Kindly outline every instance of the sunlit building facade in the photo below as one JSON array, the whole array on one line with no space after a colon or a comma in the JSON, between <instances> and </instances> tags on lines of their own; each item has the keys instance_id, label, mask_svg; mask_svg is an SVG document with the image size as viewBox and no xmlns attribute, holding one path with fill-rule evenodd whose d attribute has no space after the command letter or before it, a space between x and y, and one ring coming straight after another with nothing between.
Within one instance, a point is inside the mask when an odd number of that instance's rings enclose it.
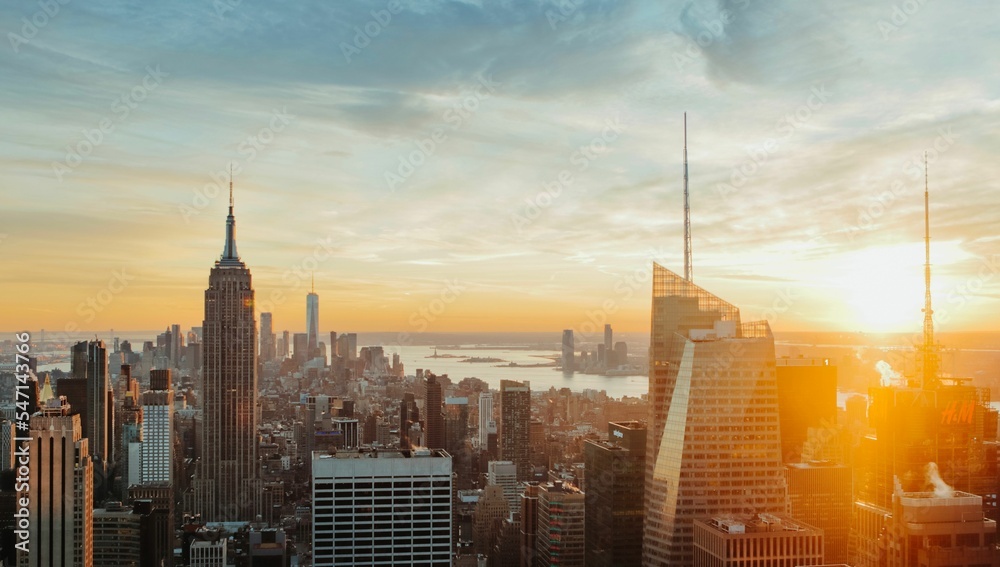
<instances>
[{"instance_id":1,"label":"sunlit building facade","mask_svg":"<svg viewBox=\"0 0 1000 567\"><path fill-rule=\"evenodd\" d=\"M647 436L646 509L643 544L643 565L680 567L693 565L693 519L736 513L783 513L786 509L786 494L782 464L773 337L767 322L741 323L739 309L654 263L650 363L650 411Z\"/></svg>"},{"instance_id":2,"label":"sunlit building facade","mask_svg":"<svg viewBox=\"0 0 1000 567\"><path fill-rule=\"evenodd\" d=\"M205 293L205 315L203 325L203 417L200 476L196 483L201 514L204 521L252 521L257 513L257 496L260 492L257 477L257 405L256 324L254 312L254 293L250 272L237 253L235 238L235 222L231 200L226 227L226 240L223 253L210 272L209 286Z\"/></svg>"}]
</instances>

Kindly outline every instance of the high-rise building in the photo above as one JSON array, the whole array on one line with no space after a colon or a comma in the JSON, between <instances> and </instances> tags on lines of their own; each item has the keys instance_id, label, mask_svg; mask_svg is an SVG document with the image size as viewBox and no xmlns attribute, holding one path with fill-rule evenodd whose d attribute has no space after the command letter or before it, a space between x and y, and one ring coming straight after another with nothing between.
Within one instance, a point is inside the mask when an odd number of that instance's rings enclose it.
<instances>
[{"instance_id":1,"label":"high-rise building","mask_svg":"<svg viewBox=\"0 0 1000 567\"><path fill-rule=\"evenodd\" d=\"M93 567L93 465L87 439L83 437L80 415L70 415L71 408L65 397L47 399L39 414L32 416L30 420L28 455L30 466L28 490L19 493L18 497L29 501L29 553L18 552L18 566L23 567L64 566Z\"/></svg>"},{"instance_id":2,"label":"high-rise building","mask_svg":"<svg viewBox=\"0 0 1000 567\"><path fill-rule=\"evenodd\" d=\"M645 424L636 422L609 423L609 440L605 442L587 440L584 445L586 514L585 530L586 536L586 563L588 567L630 565L640 565L643 533L646 432Z\"/></svg>"},{"instance_id":3,"label":"high-rise building","mask_svg":"<svg viewBox=\"0 0 1000 567\"><path fill-rule=\"evenodd\" d=\"M231 185L229 212L226 225L226 239L222 255L211 270L205 297L202 403L203 416L200 475L197 481L202 519L206 521L249 521L255 518L259 482L257 478L257 427L258 419L257 396L256 323L254 313L254 293L250 271L237 254Z\"/></svg>"},{"instance_id":4,"label":"high-rise building","mask_svg":"<svg viewBox=\"0 0 1000 567\"><path fill-rule=\"evenodd\" d=\"M537 483L532 482L525 485L524 490L520 498L519 545L520 567L537 567L541 565L536 551L539 491L541 486Z\"/></svg>"},{"instance_id":5,"label":"high-rise building","mask_svg":"<svg viewBox=\"0 0 1000 567\"><path fill-rule=\"evenodd\" d=\"M282 334L281 347L280 353L283 360L289 357L291 346L290 339L290 335L289 331L285 330Z\"/></svg>"},{"instance_id":6,"label":"high-rise building","mask_svg":"<svg viewBox=\"0 0 1000 567\"><path fill-rule=\"evenodd\" d=\"M300 365L310 360L308 344L308 333L295 333L292 338L292 356Z\"/></svg>"},{"instance_id":7,"label":"high-rise building","mask_svg":"<svg viewBox=\"0 0 1000 567\"><path fill-rule=\"evenodd\" d=\"M707 519L703 518L694 520L694 565L720 567L753 567L763 565L789 567L809 565L821 565L823 561L823 531L798 520L784 516L762 513L754 516L736 517L732 515Z\"/></svg>"},{"instance_id":8,"label":"high-rise building","mask_svg":"<svg viewBox=\"0 0 1000 567\"><path fill-rule=\"evenodd\" d=\"M420 419L419 412L414 393L406 392L401 402L400 411L399 433L400 439L400 447L403 449L408 449L420 444L415 440L411 439L410 435L411 429L414 424L418 424Z\"/></svg>"},{"instance_id":9,"label":"high-rise building","mask_svg":"<svg viewBox=\"0 0 1000 567\"><path fill-rule=\"evenodd\" d=\"M681 567L693 565L693 519L743 512L783 513L787 505L781 454L773 337L766 322L741 323L739 309L654 262L649 386L650 406L646 458L646 509L643 545L643 565Z\"/></svg>"},{"instance_id":10,"label":"high-rise building","mask_svg":"<svg viewBox=\"0 0 1000 567\"><path fill-rule=\"evenodd\" d=\"M103 341L96 340L79 342L72 347L71 378L59 380L60 395L66 395L72 408L81 414L83 434L88 440L92 456L104 463L112 461L114 457L111 453L110 435L114 428L114 411L113 396L108 370L107 350ZM85 399L79 399L78 389L74 389L70 392L63 392L64 385L72 380L85 382Z\"/></svg>"},{"instance_id":11,"label":"high-rise building","mask_svg":"<svg viewBox=\"0 0 1000 567\"><path fill-rule=\"evenodd\" d=\"M276 353L275 336L273 328L272 312L262 312L260 315L260 353L259 358L261 362L269 362L275 359Z\"/></svg>"},{"instance_id":12,"label":"high-rise building","mask_svg":"<svg viewBox=\"0 0 1000 567\"><path fill-rule=\"evenodd\" d=\"M121 497L123 501L127 499L127 488L132 484L141 482L141 463L142 417L142 407L138 391L138 382L130 378L130 383L124 395L121 416L121 454L119 460L119 469L121 481Z\"/></svg>"},{"instance_id":13,"label":"high-rise building","mask_svg":"<svg viewBox=\"0 0 1000 567\"><path fill-rule=\"evenodd\" d=\"M836 424L837 408L837 367L829 364L829 359L809 358L781 358L776 360L776 373L782 453L785 462L799 462L802 449L807 437L809 428L821 428L830 429Z\"/></svg>"},{"instance_id":14,"label":"high-rise building","mask_svg":"<svg viewBox=\"0 0 1000 567\"><path fill-rule=\"evenodd\" d=\"M142 433L141 450L142 460L140 478L140 483L173 482L173 436L174 392L171 386L171 370L160 369L150 371L150 390L142 393Z\"/></svg>"},{"instance_id":15,"label":"high-rise building","mask_svg":"<svg viewBox=\"0 0 1000 567\"><path fill-rule=\"evenodd\" d=\"M141 515L140 525L142 539L140 567L150 566L159 567L172 567L174 559L173 552L175 503L173 486L168 483L158 483L138 484L129 487L127 502L131 503L134 511Z\"/></svg>"},{"instance_id":16,"label":"high-rise building","mask_svg":"<svg viewBox=\"0 0 1000 567\"><path fill-rule=\"evenodd\" d=\"M16 436L15 429L15 422L7 419L0 419L0 471L16 468L14 462L16 445L14 440Z\"/></svg>"},{"instance_id":17,"label":"high-rise building","mask_svg":"<svg viewBox=\"0 0 1000 567\"><path fill-rule=\"evenodd\" d=\"M529 442L531 410L531 401L530 386L528 382L522 383L510 380L502 380L500 387L501 420L500 427L500 447L501 459L513 462L517 468L517 476L519 481L526 481L531 478L530 447Z\"/></svg>"},{"instance_id":18,"label":"high-rise building","mask_svg":"<svg viewBox=\"0 0 1000 567\"><path fill-rule=\"evenodd\" d=\"M541 565L557 565L569 567L583 567L585 563L585 495L577 488L557 480L556 482L539 485L537 513L537 531L535 547Z\"/></svg>"},{"instance_id":19,"label":"high-rise building","mask_svg":"<svg viewBox=\"0 0 1000 567\"><path fill-rule=\"evenodd\" d=\"M571 373L575 370L574 347L574 333L572 329L567 329L563 331L562 338L562 353L561 362L563 373Z\"/></svg>"},{"instance_id":20,"label":"high-rise building","mask_svg":"<svg viewBox=\"0 0 1000 567\"><path fill-rule=\"evenodd\" d=\"M786 467L791 516L824 530L825 564L847 564L849 556L849 539L853 505L852 490L852 470L845 465L829 462L814 462L810 463L792 463Z\"/></svg>"},{"instance_id":21,"label":"high-rise building","mask_svg":"<svg viewBox=\"0 0 1000 567\"><path fill-rule=\"evenodd\" d=\"M426 446L431 449L445 449L445 434L443 410L442 387L436 375L428 372L425 384L425 414L426 436Z\"/></svg>"},{"instance_id":22,"label":"high-rise building","mask_svg":"<svg viewBox=\"0 0 1000 567\"><path fill-rule=\"evenodd\" d=\"M139 567L141 556L141 515L133 512L132 508L124 506L121 502L113 501L93 511L93 556L95 565L103 567Z\"/></svg>"},{"instance_id":23,"label":"high-rise building","mask_svg":"<svg viewBox=\"0 0 1000 567\"><path fill-rule=\"evenodd\" d=\"M319 333L318 329L319 309L319 299L317 293L315 293L314 284L312 289L307 295L306 308L307 352L306 359L309 360L317 356L318 341Z\"/></svg>"},{"instance_id":24,"label":"high-rise building","mask_svg":"<svg viewBox=\"0 0 1000 567\"><path fill-rule=\"evenodd\" d=\"M496 485L501 487L504 495L508 502L511 513L518 513L521 508L521 500L519 495L517 474L518 472L516 464L510 461L489 461L487 467L487 481L488 485Z\"/></svg>"},{"instance_id":25,"label":"high-rise building","mask_svg":"<svg viewBox=\"0 0 1000 567\"><path fill-rule=\"evenodd\" d=\"M332 455L317 451L312 458L312 533L314 565L351 565L355 566L394 565L450 566L452 539L452 470L450 457L445 451L425 450L339 452Z\"/></svg>"},{"instance_id":26,"label":"high-rise building","mask_svg":"<svg viewBox=\"0 0 1000 567\"><path fill-rule=\"evenodd\" d=\"M485 449L487 447L488 437L491 427L495 430L496 426L493 416L493 393L488 391L486 392L481 392L479 396L479 404L478 408L479 422L478 438L480 447Z\"/></svg>"},{"instance_id":27,"label":"high-rise building","mask_svg":"<svg viewBox=\"0 0 1000 567\"><path fill-rule=\"evenodd\" d=\"M611 368L615 366L614 362L613 341L613 332L610 324L604 324L604 338L605 368Z\"/></svg>"},{"instance_id":28,"label":"high-rise building","mask_svg":"<svg viewBox=\"0 0 1000 567\"><path fill-rule=\"evenodd\" d=\"M184 342L183 334L180 331L180 324L173 324L171 327L171 333L172 337L170 357L172 367L179 368L181 361L181 353L183 352Z\"/></svg>"},{"instance_id":29,"label":"high-rise building","mask_svg":"<svg viewBox=\"0 0 1000 567\"><path fill-rule=\"evenodd\" d=\"M481 495L475 507L473 536L475 553L483 555L489 555L495 543L500 530L502 521L510 515L510 507L501 487L493 484L487 486Z\"/></svg>"},{"instance_id":30,"label":"high-rise building","mask_svg":"<svg viewBox=\"0 0 1000 567\"><path fill-rule=\"evenodd\" d=\"M996 546L997 522L984 518L982 498L973 494L939 488L937 492L895 492L890 522L879 539L879 565L894 567L925 566L930 567L959 567L1000 566L1000 551Z\"/></svg>"},{"instance_id":31,"label":"high-rise building","mask_svg":"<svg viewBox=\"0 0 1000 567\"><path fill-rule=\"evenodd\" d=\"M623 341L615 342L614 353L615 366L619 366L628 365L628 348L627 343Z\"/></svg>"}]
</instances>

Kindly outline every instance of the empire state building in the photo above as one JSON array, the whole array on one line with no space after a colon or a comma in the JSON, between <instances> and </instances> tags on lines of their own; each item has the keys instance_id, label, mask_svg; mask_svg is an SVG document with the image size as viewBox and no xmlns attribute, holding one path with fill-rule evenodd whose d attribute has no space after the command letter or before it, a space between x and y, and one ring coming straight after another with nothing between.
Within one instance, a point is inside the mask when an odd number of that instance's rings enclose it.
<instances>
[{"instance_id":1,"label":"empire state building","mask_svg":"<svg viewBox=\"0 0 1000 567\"><path fill-rule=\"evenodd\" d=\"M200 475L195 484L197 505L204 521L252 521L258 511L256 504L259 485L257 470L257 416L256 323L254 313L254 295L250 271L237 254L233 208L232 185L230 181L230 202L223 253L210 272L208 288L205 292L202 404L203 416Z\"/></svg>"}]
</instances>

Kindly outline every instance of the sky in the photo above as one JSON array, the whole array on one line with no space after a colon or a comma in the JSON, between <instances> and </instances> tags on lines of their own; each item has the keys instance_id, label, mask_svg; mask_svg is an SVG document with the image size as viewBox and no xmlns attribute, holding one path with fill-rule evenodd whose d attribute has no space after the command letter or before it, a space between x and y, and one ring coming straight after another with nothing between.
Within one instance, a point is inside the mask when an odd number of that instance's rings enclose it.
<instances>
[{"instance_id":1,"label":"sky","mask_svg":"<svg viewBox=\"0 0 1000 567\"><path fill-rule=\"evenodd\" d=\"M274 312L275 329L305 330L305 297L314 274L322 331L534 331L587 330L610 322L618 331L648 331L652 262L683 272L683 118L686 111L694 282L740 307L744 320L767 319L776 331L918 332L923 316L923 153L928 152L936 325L942 331L996 330L1000 296L1000 159L1000 37L992 2L726 0L685 2L580 0L301 2L282 4L261 0L182 0L166 3L61 0L0 4L0 122L0 171L1 331L147 329L200 325L209 270L222 251L232 166L239 253L252 272L258 310Z\"/></svg>"}]
</instances>

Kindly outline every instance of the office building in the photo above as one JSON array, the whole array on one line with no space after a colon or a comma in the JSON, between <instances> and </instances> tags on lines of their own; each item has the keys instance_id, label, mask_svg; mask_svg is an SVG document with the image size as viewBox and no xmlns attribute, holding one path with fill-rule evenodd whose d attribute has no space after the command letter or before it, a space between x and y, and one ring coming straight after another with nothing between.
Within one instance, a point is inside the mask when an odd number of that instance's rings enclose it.
<instances>
[{"instance_id":1,"label":"office building","mask_svg":"<svg viewBox=\"0 0 1000 567\"><path fill-rule=\"evenodd\" d=\"M312 461L312 531L314 565L350 565L354 566L397 565L450 566L452 541L452 477L451 458L446 452L437 450L374 450L331 453L315 452Z\"/></svg>"},{"instance_id":2,"label":"office building","mask_svg":"<svg viewBox=\"0 0 1000 567\"><path fill-rule=\"evenodd\" d=\"M508 502L511 513L518 513L520 509L521 500L519 495L518 472L516 464L510 461L489 461L487 467L487 484L501 486L504 495Z\"/></svg>"},{"instance_id":3,"label":"office building","mask_svg":"<svg viewBox=\"0 0 1000 567\"><path fill-rule=\"evenodd\" d=\"M892 515L885 532L880 539L878 564L887 567L961 567L1000 566L1000 551L996 544L996 522L984 517L982 498L973 494L952 490L948 487L939 487L937 492L897 492L894 496Z\"/></svg>"},{"instance_id":4,"label":"office building","mask_svg":"<svg viewBox=\"0 0 1000 567\"><path fill-rule=\"evenodd\" d=\"M563 373L572 373L575 369L576 365L574 357L574 331L571 329L567 329L563 331L562 338L562 351L561 364Z\"/></svg>"},{"instance_id":5,"label":"office building","mask_svg":"<svg viewBox=\"0 0 1000 567\"><path fill-rule=\"evenodd\" d=\"M493 396L492 392L480 392L478 409L479 423L478 437L480 448L486 448L488 441L488 435L492 427L495 433L496 423L493 416Z\"/></svg>"},{"instance_id":6,"label":"office building","mask_svg":"<svg viewBox=\"0 0 1000 567\"><path fill-rule=\"evenodd\" d=\"M770 567L793 567L823 564L823 533L820 529L789 517L763 513L752 516L728 516L694 520L694 565L708 567L756 567L766 565Z\"/></svg>"},{"instance_id":7,"label":"office building","mask_svg":"<svg viewBox=\"0 0 1000 567\"><path fill-rule=\"evenodd\" d=\"M30 553L18 552L18 566L23 567L47 567L55 565L67 567L93 567L93 465L87 439L83 437L80 415L70 413L71 409L65 397L46 399L40 413L31 417L29 433L31 439L28 445L30 467L28 491L19 493L18 498L28 498L30 515L29 529Z\"/></svg>"},{"instance_id":8,"label":"office building","mask_svg":"<svg viewBox=\"0 0 1000 567\"><path fill-rule=\"evenodd\" d=\"M142 459L140 477L140 483L173 482L174 453L173 446L174 391L171 386L171 370L159 369L150 372L150 390L142 393L142 424L141 451Z\"/></svg>"},{"instance_id":9,"label":"office building","mask_svg":"<svg viewBox=\"0 0 1000 567\"><path fill-rule=\"evenodd\" d=\"M540 485L534 482L530 482L524 486L519 503L520 510L519 519L519 547L520 567L535 567L539 565L536 547L537 536L538 504Z\"/></svg>"},{"instance_id":10,"label":"office building","mask_svg":"<svg viewBox=\"0 0 1000 567\"><path fill-rule=\"evenodd\" d=\"M530 449L529 438L530 433L531 401L530 386L528 382L522 383L510 380L501 380L500 392L501 417L499 446L501 459L513 462L517 468L517 481L526 481L531 479Z\"/></svg>"},{"instance_id":11,"label":"office building","mask_svg":"<svg viewBox=\"0 0 1000 567\"><path fill-rule=\"evenodd\" d=\"M783 513L787 505L781 454L773 337L767 322L741 323L739 309L654 262L649 389L650 405L646 458L646 508L643 545L643 566L691 567L693 559L693 519L745 512Z\"/></svg>"},{"instance_id":12,"label":"office building","mask_svg":"<svg viewBox=\"0 0 1000 567\"><path fill-rule=\"evenodd\" d=\"M93 551L94 565L102 567L140 567L142 538L141 529L141 516L119 502L113 501L93 511Z\"/></svg>"},{"instance_id":13,"label":"office building","mask_svg":"<svg viewBox=\"0 0 1000 567\"><path fill-rule=\"evenodd\" d=\"M113 460L111 452L111 436L114 429L114 413L113 392L108 371L108 359L107 350L103 341L94 340L77 342L72 348L71 359L71 378L60 379L58 385L60 395L67 396L68 404L81 415L82 435L87 438L92 456L102 463L107 463Z\"/></svg>"},{"instance_id":14,"label":"office building","mask_svg":"<svg viewBox=\"0 0 1000 567\"><path fill-rule=\"evenodd\" d=\"M790 505L790 512L793 517L823 530L824 536L825 562L831 564L847 564L849 559L849 540L853 506L852 489L852 470L847 466L831 462L811 462L787 464L787 483Z\"/></svg>"},{"instance_id":15,"label":"office building","mask_svg":"<svg viewBox=\"0 0 1000 567\"><path fill-rule=\"evenodd\" d=\"M584 445L586 516L585 528L586 538L586 563L588 567L628 565L640 565L643 533L646 432L645 424L637 422L609 423L609 438L607 442L588 440Z\"/></svg>"},{"instance_id":16,"label":"office building","mask_svg":"<svg viewBox=\"0 0 1000 567\"><path fill-rule=\"evenodd\" d=\"M319 341L318 321L319 317L318 294L315 293L314 284L312 290L307 294L306 309L306 329L307 343L306 347L307 351L306 360L310 360L317 356L317 352Z\"/></svg>"},{"instance_id":17,"label":"office building","mask_svg":"<svg viewBox=\"0 0 1000 567\"><path fill-rule=\"evenodd\" d=\"M445 437L443 407L442 386L435 374L428 372L426 376L425 387L425 415L426 437L426 447L433 449L445 449Z\"/></svg>"},{"instance_id":18,"label":"office building","mask_svg":"<svg viewBox=\"0 0 1000 567\"><path fill-rule=\"evenodd\" d=\"M828 359L808 358L778 358L775 367L778 395L779 420L781 435L782 455L786 463L801 461L801 453L810 428L823 428L829 430L835 426L837 415L837 367L830 364Z\"/></svg>"},{"instance_id":19,"label":"office building","mask_svg":"<svg viewBox=\"0 0 1000 567\"><path fill-rule=\"evenodd\" d=\"M552 483L540 484L538 490L537 517L537 532L535 544L539 565L556 565L568 567L583 567L585 563L585 496L578 488L558 480Z\"/></svg>"},{"instance_id":20,"label":"office building","mask_svg":"<svg viewBox=\"0 0 1000 567\"><path fill-rule=\"evenodd\" d=\"M404 394L400 407L399 435L400 439L400 448L405 449L409 449L420 445L419 439L414 439L411 431L415 425L419 425L420 417L414 394L409 392Z\"/></svg>"},{"instance_id":21,"label":"office building","mask_svg":"<svg viewBox=\"0 0 1000 567\"><path fill-rule=\"evenodd\" d=\"M205 292L205 312L203 326L203 375L202 396L203 424L201 430L201 463L196 485L200 513L204 521L250 521L256 516L256 496L260 493L257 475L257 426L258 422L257 347L255 312L251 272L237 254L232 193L230 186L230 203L226 226L226 239L223 252L209 274L209 288Z\"/></svg>"},{"instance_id":22,"label":"office building","mask_svg":"<svg viewBox=\"0 0 1000 567\"><path fill-rule=\"evenodd\" d=\"M501 527L502 521L510 516L510 507L502 488L497 485L489 484L484 490L475 506L474 519L474 531L473 536L475 553L483 555L489 555L495 544Z\"/></svg>"},{"instance_id":23,"label":"office building","mask_svg":"<svg viewBox=\"0 0 1000 567\"><path fill-rule=\"evenodd\" d=\"M260 315L260 345L259 356L260 362L264 363L269 362L275 359L277 352L275 341L276 339L273 327L272 313L263 311Z\"/></svg>"}]
</instances>

